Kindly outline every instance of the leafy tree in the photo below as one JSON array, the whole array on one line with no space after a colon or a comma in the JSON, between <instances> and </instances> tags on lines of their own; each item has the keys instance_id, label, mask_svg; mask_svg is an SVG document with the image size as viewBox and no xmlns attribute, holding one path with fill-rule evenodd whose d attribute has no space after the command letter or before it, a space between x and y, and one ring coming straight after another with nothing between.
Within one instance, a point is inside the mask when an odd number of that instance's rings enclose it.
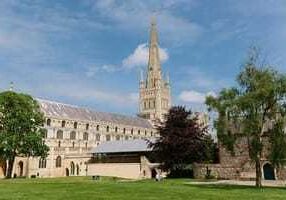
<instances>
[{"instance_id":1,"label":"leafy tree","mask_svg":"<svg viewBox=\"0 0 286 200\"><path fill-rule=\"evenodd\" d=\"M186 169L186 167L194 162L199 162L207 160L212 160L212 153L206 151L211 148L206 148L206 145L209 145L212 140L206 136L207 131L207 127L203 127L198 123L197 119L193 116L191 111L185 109L185 107L177 106L171 108L169 112L166 116L166 121L161 124L157 127L160 137L154 142L149 144L153 149L156 161L162 163L161 168L165 171L178 171Z\"/></svg>"},{"instance_id":2,"label":"leafy tree","mask_svg":"<svg viewBox=\"0 0 286 200\"><path fill-rule=\"evenodd\" d=\"M16 156L37 156L46 157L49 149L42 141L42 132L40 127L42 126L44 120L43 115L40 111L40 108L36 100L34 100L31 96L24 94L17 93L10 91L0 93L0 151L1 159L8 161L7 173L6 178L12 178L12 172L15 159Z\"/></svg>"},{"instance_id":3,"label":"leafy tree","mask_svg":"<svg viewBox=\"0 0 286 200\"><path fill-rule=\"evenodd\" d=\"M260 63L259 52L255 49L253 49L244 67L237 77L237 87L222 90L217 97L211 96L207 97L206 102L210 110L215 110L218 114L218 118L215 123L217 130L218 138L222 143L230 152L234 153L234 144L239 137L246 137L248 142L249 156L251 160L255 163L256 173L256 187L262 187L261 180L262 175L261 166L261 162L263 154L268 147L270 148L267 158L272 161L273 167L278 167L284 164L286 157L286 142L284 133L286 108L285 100L286 94L286 76L277 72L270 67ZM271 145L266 146L267 143Z\"/></svg>"}]
</instances>

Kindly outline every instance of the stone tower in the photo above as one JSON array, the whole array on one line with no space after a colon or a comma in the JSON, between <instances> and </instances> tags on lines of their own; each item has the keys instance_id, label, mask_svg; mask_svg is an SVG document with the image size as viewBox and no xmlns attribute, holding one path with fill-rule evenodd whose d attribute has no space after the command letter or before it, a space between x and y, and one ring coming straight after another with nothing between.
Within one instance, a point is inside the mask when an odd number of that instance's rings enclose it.
<instances>
[{"instance_id":1,"label":"stone tower","mask_svg":"<svg viewBox=\"0 0 286 200\"><path fill-rule=\"evenodd\" d=\"M151 21L151 25L149 47L149 59L145 78L141 71L140 85L139 104L139 108L140 112L139 115L144 118L148 119L154 122L160 120L160 121L164 120L164 116L168 111L171 105L171 99L169 78L168 76L163 80L162 74L160 60L158 38L156 24L154 17Z\"/></svg>"}]
</instances>

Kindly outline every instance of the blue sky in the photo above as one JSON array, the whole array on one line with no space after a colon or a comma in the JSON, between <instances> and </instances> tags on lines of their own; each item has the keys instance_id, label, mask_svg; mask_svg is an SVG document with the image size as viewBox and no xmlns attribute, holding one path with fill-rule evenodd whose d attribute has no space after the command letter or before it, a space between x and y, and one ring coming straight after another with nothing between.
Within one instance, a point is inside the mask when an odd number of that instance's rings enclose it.
<instances>
[{"instance_id":1,"label":"blue sky","mask_svg":"<svg viewBox=\"0 0 286 200\"><path fill-rule=\"evenodd\" d=\"M204 109L203 102L205 94L218 92L220 89L234 84L234 78L246 58L248 48L252 45L257 45L262 51L264 57L279 71L286 72L286 0L280 0L181 0L147 1L83 0L0 0L0 90L8 89L10 80L14 82L16 91L29 93L36 97L88 107L101 111L116 112L135 115L137 111L139 70L146 68L147 47L150 19L151 15L156 13L159 33L163 71L170 73L173 104L182 104L197 110Z\"/></svg>"}]
</instances>

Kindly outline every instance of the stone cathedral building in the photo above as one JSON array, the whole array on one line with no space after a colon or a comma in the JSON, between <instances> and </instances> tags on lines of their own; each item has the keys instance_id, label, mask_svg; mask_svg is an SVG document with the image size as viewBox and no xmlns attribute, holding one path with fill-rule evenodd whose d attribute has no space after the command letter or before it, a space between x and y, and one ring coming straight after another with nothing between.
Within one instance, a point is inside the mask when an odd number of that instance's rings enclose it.
<instances>
[{"instance_id":1,"label":"stone cathedral building","mask_svg":"<svg viewBox=\"0 0 286 200\"><path fill-rule=\"evenodd\" d=\"M140 85L139 116L127 116L119 114L100 112L72 105L45 100L38 99L41 109L44 114L46 120L44 126L46 131L43 140L50 148L48 157L44 159L33 157L28 158L24 157L17 157L14 165L13 172L14 176L21 176L32 177L30 176L45 177L76 176L77 175L84 176L88 174L88 163L92 155L91 150L104 143L135 140L155 138L157 134L152 123L163 119L163 115L168 112L171 104L170 89L170 85L168 79L163 81L159 55L159 46L155 20L151 24L149 48L149 62L147 68L145 80L141 75ZM4 177L5 169L5 163L0 164L0 176Z\"/></svg>"}]
</instances>

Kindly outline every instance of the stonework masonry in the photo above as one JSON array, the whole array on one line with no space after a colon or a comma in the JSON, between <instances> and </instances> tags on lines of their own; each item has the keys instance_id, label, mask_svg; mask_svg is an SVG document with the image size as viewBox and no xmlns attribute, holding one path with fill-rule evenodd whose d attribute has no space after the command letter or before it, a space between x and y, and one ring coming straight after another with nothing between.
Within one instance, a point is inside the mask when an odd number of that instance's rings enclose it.
<instances>
[{"instance_id":1,"label":"stonework masonry","mask_svg":"<svg viewBox=\"0 0 286 200\"><path fill-rule=\"evenodd\" d=\"M207 169L211 171L211 175L216 178L221 179L229 179L250 180L254 180L256 175L255 170L255 164L250 160L247 142L247 138L238 138L234 146L234 154L231 154L226 148L219 144L219 160L220 160L219 164L194 164L194 176L197 178L205 178L207 173ZM274 168L271 163L267 158L269 153L269 143L266 137L263 140L264 146L262 158L261 162L262 172L262 178L266 180L286 180L286 167Z\"/></svg>"}]
</instances>

